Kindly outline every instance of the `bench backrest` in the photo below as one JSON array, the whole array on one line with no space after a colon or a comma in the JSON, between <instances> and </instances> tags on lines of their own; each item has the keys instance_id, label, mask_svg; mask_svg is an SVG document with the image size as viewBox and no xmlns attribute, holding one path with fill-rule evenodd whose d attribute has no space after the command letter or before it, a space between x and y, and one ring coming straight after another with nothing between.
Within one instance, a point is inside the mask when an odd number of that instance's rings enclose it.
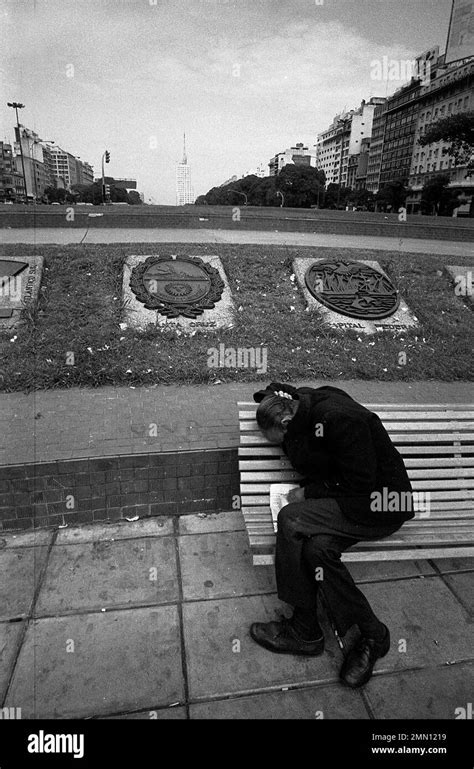
<instances>
[{"instance_id":1,"label":"bench backrest","mask_svg":"<svg viewBox=\"0 0 474 769\"><path fill-rule=\"evenodd\" d=\"M470 404L416 404L363 404L379 415L392 440L402 455L414 490L421 501L429 491L429 515L423 502L415 503L415 521L428 517L432 521L446 522L446 527L474 517L474 406ZM255 419L256 403L238 403L240 428L239 466L241 477L241 505L247 527L251 526L253 532L266 536L274 532L269 505L270 484L298 480L299 476L291 467L281 448L268 443L257 426Z\"/></svg>"}]
</instances>

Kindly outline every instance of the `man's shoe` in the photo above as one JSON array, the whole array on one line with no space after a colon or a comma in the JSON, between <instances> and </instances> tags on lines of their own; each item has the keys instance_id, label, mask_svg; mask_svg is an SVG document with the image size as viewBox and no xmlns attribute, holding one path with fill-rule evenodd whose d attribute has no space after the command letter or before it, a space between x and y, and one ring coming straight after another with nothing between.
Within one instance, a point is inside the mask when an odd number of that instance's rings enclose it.
<instances>
[{"instance_id":1,"label":"man's shoe","mask_svg":"<svg viewBox=\"0 0 474 769\"><path fill-rule=\"evenodd\" d=\"M355 688L362 686L370 679L375 664L378 659L385 656L388 652L390 647L390 634L388 629L384 624L385 632L385 637L379 642L373 639L362 637L350 651L341 669L340 676L343 682L350 687Z\"/></svg>"},{"instance_id":2,"label":"man's shoe","mask_svg":"<svg viewBox=\"0 0 474 769\"><path fill-rule=\"evenodd\" d=\"M284 653L298 655L316 656L321 654L324 650L324 636L314 640L306 641L299 636L290 621L283 617L281 622L255 623L250 627L250 635L258 644L275 653Z\"/></svg>"}]
</instances>

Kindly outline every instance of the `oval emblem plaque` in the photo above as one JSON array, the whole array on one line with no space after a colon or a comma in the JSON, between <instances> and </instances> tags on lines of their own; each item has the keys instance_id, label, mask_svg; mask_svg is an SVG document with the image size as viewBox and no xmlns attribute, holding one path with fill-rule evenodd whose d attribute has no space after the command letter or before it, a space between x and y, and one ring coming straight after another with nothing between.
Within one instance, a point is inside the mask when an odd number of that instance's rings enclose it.
<instances>
[{"instance_id":1,"label":"oval emblem plaque","mask_svg":"<svg viewBox=\"0 0 474 769\"><path fill-rule=\"evenodd\" d=\"M169 318L175 318L181 315L190 318L196 318L207 309L214 309L215 305L221 298L224 286L218 270L198 257L178 256L174 258L167 256L152 256L135 266L130 277L130 286L139 301L143 303L147 309L155 310Z\"/></svg>"},{"instance_id":2,"label":"oval emblem plaque","mask_svg":"<svg viewBox=\"0 0 474 769\"><path fill-rule=\"evenodd\" d=\"M318 262L310 266L305 275L306 285L311 294L327 308L343 315L362 320L372 320L386 318L395 313L400 303L400 298L397 290L389 278L374 268L361 262L349 261Z\"/></svg>"}]
</instances>

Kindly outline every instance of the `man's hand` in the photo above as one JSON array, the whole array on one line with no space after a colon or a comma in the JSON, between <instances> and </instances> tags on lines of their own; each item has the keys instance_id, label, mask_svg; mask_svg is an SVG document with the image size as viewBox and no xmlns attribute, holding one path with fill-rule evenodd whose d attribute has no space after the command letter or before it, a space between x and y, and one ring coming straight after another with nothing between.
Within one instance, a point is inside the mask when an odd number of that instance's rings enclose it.
<instances>
[{"instance_id":1,"label":"man's hand","mask_svg":"<svg viewBox=\"0 0 474 769\"><path fill-rule=\"evenodd\" d=\"M300 487L291 490L288 494L288 504L305 501L304 489Z\"/></svg>"}]
</instances>

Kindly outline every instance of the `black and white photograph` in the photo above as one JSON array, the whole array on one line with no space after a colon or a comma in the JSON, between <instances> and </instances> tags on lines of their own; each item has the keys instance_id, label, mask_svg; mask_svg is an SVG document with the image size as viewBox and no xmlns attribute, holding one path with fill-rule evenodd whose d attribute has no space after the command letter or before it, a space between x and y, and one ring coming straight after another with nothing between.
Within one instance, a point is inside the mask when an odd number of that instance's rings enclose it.
<instances>
[{"instance_id":1,"label":"black and white photograph","mask_svg":"<svg viewBox=\"0 0 474 769\"><path fill-rule=\"evenodd\" d=\"M0 0L0 767L115 765L135 743L145 751L129 765L146 766L145 752L181 738L191 726L155 721L200 721L193 735L209 738L205 722L273 722L272 733L251 727L262 752L295 739L274 730L278 720L298 722L335 763L473 768L466 732L474 708L474 0Z\"/></svg>"}]
</instances>

